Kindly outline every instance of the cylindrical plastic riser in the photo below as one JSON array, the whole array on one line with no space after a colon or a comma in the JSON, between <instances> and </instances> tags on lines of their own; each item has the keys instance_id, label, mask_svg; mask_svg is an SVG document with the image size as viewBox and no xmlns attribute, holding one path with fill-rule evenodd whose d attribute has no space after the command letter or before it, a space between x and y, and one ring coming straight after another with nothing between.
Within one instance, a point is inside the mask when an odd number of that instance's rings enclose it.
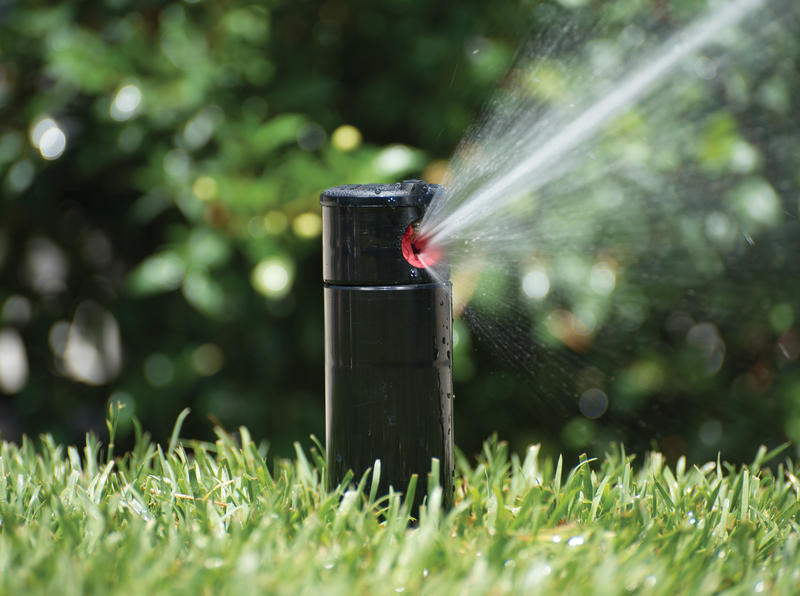
<instances>
[{"instance_id":1,"label":"cylindrical plastic riser","mask_svg":"<svg viewBox=\"0 0 800 596\"><path fill-rule=\"evenodd\" d=\"M324 285L326 385L326 432L329 484L332 489L339 484L348 470L353 470L357 480L377 459L381 460L380 494L387 494L390 486L405 493L412 473L420 476L413 503L415 512L426 493L427 479L432 457L439 458L444 507L451 507L453 502L454 465L452 427L452 314L450 282L384 286L348 286L328 284Z\"/></svg>"}]
</instances>

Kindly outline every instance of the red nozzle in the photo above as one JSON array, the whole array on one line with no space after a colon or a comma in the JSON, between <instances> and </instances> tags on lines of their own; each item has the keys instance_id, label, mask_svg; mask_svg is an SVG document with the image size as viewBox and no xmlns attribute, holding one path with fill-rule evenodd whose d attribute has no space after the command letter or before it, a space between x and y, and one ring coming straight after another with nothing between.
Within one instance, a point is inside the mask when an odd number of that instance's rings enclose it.
<instances>
[{"instance_id":1,"label":"red nozzle","mask_svg":"<svg viewBox=\"0 0 800 596\"><path fill-rule=\"evenodd\" d=\"M434 246L429 245L426 238L418 236L413 224L410 224L403 235L401 244L403 257L413 266L419 268L424 268L432 266L441 258L441 253L439 249Z\"/></svg>"}]
</instances>

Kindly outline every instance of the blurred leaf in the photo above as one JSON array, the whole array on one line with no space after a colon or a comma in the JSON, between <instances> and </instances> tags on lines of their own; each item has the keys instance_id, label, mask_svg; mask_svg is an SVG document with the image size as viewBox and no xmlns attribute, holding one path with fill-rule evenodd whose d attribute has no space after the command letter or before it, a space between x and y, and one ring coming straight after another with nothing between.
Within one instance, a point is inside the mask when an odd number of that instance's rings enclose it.
<instances>
[{"instance_id":1,"label":"blurred leaf","mask_svg":"<svg viewBox=\"0 0 800 596\"><path fill-rule=\"evenodd\" d=\"M252 148L256 156L264 156L272 152L276 149L289 143L295 142L299 130L306 121L305 117L299 114L286 113L275 116L266 123L262 125L252 132L252 136L250 140Z\"/></svg>"},{"instance_id":2,"label":"blurred leaf","mask_svg":"<svg viewBox=\"0 0 800 596\"><path fill-rule=\"evenodd\" d=\"M187 243L187 260L190 266L197 267L213 268L222 265L228 260L231 251L228 238L209 228L196 228L191 231Z\"/></svg>"},{"instance_id":3,"label":"blurred leaf","mask_svg":"<svg viewBox=\"0 0 800 596\"><path fill-rule=\"evenodd\" d=\"M216 282L205 273L200 271L195 270L189 272L183 280L182 289L183 295L192 306L201 312L212 317L218 317L225 314L226 301L224 291L221 285Z\"/></svg>"},{"instance_id":4,"label":"blurred leaf","mask_svg":"<svg viewBox=\"0 0 800 596\"><path fill-rule=\"evenodd\" d=\"M129 273L126 282L129 291L135 295L142 296L170 291L180 287L186 269L186 265L182 257L177 253L171 250L167 250L148 257Z\"/></svg>"}]
</instances>

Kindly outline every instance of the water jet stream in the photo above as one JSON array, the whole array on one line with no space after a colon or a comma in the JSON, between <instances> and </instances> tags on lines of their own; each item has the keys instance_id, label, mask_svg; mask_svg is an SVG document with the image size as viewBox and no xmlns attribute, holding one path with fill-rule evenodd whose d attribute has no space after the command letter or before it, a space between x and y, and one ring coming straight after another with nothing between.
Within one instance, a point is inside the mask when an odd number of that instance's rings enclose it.
<instances>
[{"instance_id":1,"label":"water jet stream","mask_svg":"<svg viewBox=\"0 0 800 596\"><path fill-rule=\"evenodd\" d=\"M457 196L444 193L435 199L436 203L422 221L420 233L433 245L444 245L455 235L486 217L488 211L497 211L519 198L520 193L535 192L565 170L564 157L591 137L605 124L621 114L659 82L685 58L701 49L726 29L734 25L763 4L765 0L738 0L729 4L719 11L712 12L666 41L656 53L641 62L630 74L614 85L607 95L583 111L577 118L567 123L548 140L542 140L541 130L531 129L515 147L537 147L507 171L483 184L467 196ZM450 203L457 204L453 209L448 208Z\"/></svg>"}]
</instances>

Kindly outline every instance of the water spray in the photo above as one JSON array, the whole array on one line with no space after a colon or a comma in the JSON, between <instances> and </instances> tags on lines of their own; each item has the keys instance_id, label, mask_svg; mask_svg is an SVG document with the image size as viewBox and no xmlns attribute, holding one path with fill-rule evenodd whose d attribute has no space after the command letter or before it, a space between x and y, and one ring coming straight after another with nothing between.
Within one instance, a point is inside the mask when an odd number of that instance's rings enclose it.
<instances>
[{"instance_id":1,"label":"water spray","mask_svg":"<svg viewBox=\"0 0 800 596\"><path fill-rule=\"evenodd\" d=\"M433 270L442 255L417 233L419 223L439 187L419 181L407 181L395 184L344 185L322 192L325 342L326 447L329 488L334 489L351 469L357 479L380 459L380 492L387 495L389 488L406 493L411 476L416 474L423 483L415 491L415 511L426 492L424 483L434 458L438 459L444 507L452 505L454 468L452 422L452 318L451 285L440 268Z\"/></svg>"},{"instance_id":2,"label":"water spray","mask_svg":"<svg viewBox=\"0 0 800 596\"><path fill-rule=\"evenodd\" d=\"M523 115L515 114L515 121L521 121L512 135L503 127L494 132L490 129L481 131L486 155L491 156L490 176L486 176L486 165L467 162L469 170L458 172L456 179L461 188L451 185L450 200L442 201L425 216L424 228L431 241L437 244L452 243L454 238L471 238L487 219L502 209L506 209L573 170L572 153L585 147L607 125L647 95L681 64L683 60L719 38L721 34L764 5L768 0L731 0L668 39L652 53L635 62L630 71L617 80L608 80L597 90L587 93L586 105L579 103L567 110L537 115L537 122L525 122Z\"/></svg>"}]
</instances>

